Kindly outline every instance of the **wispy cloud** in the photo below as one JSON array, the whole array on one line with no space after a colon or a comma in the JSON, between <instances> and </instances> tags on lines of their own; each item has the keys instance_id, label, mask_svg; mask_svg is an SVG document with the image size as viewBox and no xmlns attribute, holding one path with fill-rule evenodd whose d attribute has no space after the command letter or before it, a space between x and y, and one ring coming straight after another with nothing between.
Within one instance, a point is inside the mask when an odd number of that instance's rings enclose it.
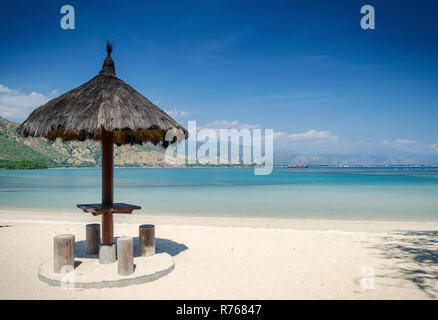
<instances>
[{"instance_id":1,"label":"wispy cloud","mask_svg":"<svg viewBox=\"0 0 438 320\"><path fill-rule=\"evenodd\" d=\"M339 139L339 137L326 130L320 131L313 129L300 133L293 133L286 136L287 139L293 141L300 141L319 140L324 140L333 142L337 142Z\"/></svg>"},{"instance_id":2,"label":"wispy cloud","mask_svg":"<svg viewBox=\"0 0 438 320\"><path fill-rule=\"evenodd\" d=\"M205 42L200 45L196 48L196 51L201 52L222 52L232 48L240 39L244 38L253 33L249 30L240 31L232 34L227 34L212 38L212 39Z\"/></svg>"},{"instance_id":3,"label":"wispy cloud","mask_svg":"<svg viewBox=\"0 0 438 320\"><path fill-rule=\"evenodd\" d=\"M311 142L318 143L337 143L340 138L329 131L325 130L320 130L312 129L305 132L295 133L290 133L282 131L275 131L275 128L273 132L273 137L275 142L281 144L286 144L306 142L307 143ZM215 121L208 123L204 126L198 127L201 129L205 128L209 128L217 130L222 129L235 129L239 130L246 129L268 129L266 128L262 128L259 124L255 124L245 123L238 120L234 120L230 121L226 120L215 120Z\"/></svg>"},{"instance_id":4,"label":"wispy cloud","mask_svg":"<svg viewBox=\"0 0 438 320\"><path fill-rule=\"evenodd\" d=\"M411 145L417 143L415 140L405 139L397 139L396 142L397 144L406 145Z\"/></svg>"},{"instance_id":5,"label":"wispy cloud","mask_svg":"<svg viewBox=\"0 0 438 320\"><path fill-rule=\"evenodd\" d=\"M433 144L424 143L420 141L413 139L399 138L401 139L389 140L386 139L380 142L381 145L397 150L402 151L407 153L418 154L431 154L438 153L438 144L432 143Z\"/></svg>"},{"instance_id":6,"label":"wispy cloud","mask_svg":"<svg viewBox=\"0 0 438 320\"><path fill-rule=\"evenodd\" d=\"M267 101L275 101L290 100L297 101L311 99L328 97L329 96L333 93L324 91L325 92L301 92L289 94L274 94L255 97L253 97L246 100L252 102Z\"/></svg>"},{"instance_id":7,"label":"wispy cloud","mask_svg":"<svg viewBox=\"0 0 438 320\"><path fill-rule=\"evenodd\" d=\"M211 62L218 63L228 63L227 59L224 56L224 52L225 52L231 49L242 39L254 33L250 30L244 30L238 32L216 36L210 36L208 40L205 40L200 42L189 49L187 58L191 61L196 63L203 64L207 64Z\"/></svg>"},{"instance_id":8,"label":"wispy cloud","mask_svg":"<svg viewBox=\"0 0 438 320\"><path fill-rule=\"evenodd\" d=\"M438 144L429 144L428 147L432 152L437 153L438 153Z\"/></svg>"},{"instance_id":9,"label":"wispy cloud","mask_svg":"<svg viewBox=\"0 0 438 320\"><path fill-rule=\"evenodd\" d=\"M45 103L51 99L57 92L56 90L52 91L50 95L45 95L41 93L36 92L24 93L19 89L12 89L0 84L0 116L1 116L10 120L24 120L31 111L35 108Z\"/></svg>"},{"instance_id":10,"label":"wispy cloud","mask_svg":"<svg viewBox=\"0 0 438 320\"><path fill-rule=\"evenodd\" d=\"M175 108L171 110L165 110L167 109L163 110L172 117L176 118L177 119L183 118L189 116L190 114L189 112L181 110L178 110Z\"/></svg>"},{"instance_id":11,"label":"wispy cloud","mask_svg":"<svg viewBox=\"0 0 438 320\"><path fill-rule=\"evenodd\" d=\"M251 129L260 128L260 125L256 124L253 124L243 123L237 120L227 121L229 120L216 120L214 121L206 124L205 127L209 128L218 129L239 129L237 130L246 129Z\"/></svg>"}]
</instances>

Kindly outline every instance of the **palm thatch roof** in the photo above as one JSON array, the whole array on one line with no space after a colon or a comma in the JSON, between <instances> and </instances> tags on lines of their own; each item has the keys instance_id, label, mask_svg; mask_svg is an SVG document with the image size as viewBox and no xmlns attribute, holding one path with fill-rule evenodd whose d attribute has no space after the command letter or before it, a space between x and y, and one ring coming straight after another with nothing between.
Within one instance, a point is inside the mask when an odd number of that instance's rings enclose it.
<instances>
[{"instance_id":1,"label":"palm thatch roof","mask_svg":"<svg viewBox=\"0 0 438 320\"><path fill-rule=\"evenodd\" d=\"M107 41L107 55L102 68L98 75L82 85L54 99L34 110L29 116L17 129L18 133L23 136L44 137L54 141L58 137L66 141L78 140L82 141L89 139L100 140L102 130L114 132L114 141L117 145L128 144L141 144L146 142L168 144L165 140L166 133L170 130L178 135L178 140L187 138L188 134L187 130L165 112L123 81L116 77L114 63L111 57L112 45Z\"/></svg>"}]
</instances>

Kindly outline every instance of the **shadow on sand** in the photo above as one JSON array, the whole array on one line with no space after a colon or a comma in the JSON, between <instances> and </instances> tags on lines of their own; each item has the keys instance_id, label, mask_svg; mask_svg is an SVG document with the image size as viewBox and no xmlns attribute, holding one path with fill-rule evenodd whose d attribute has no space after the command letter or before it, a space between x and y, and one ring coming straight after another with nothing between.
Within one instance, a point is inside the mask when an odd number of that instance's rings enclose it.
<instances>
[{"instance_id":1,"label":"shadow on sand","mask_svg":"<svg viewBox=\"0 0 438 320\"><path fill-rule=\"evenodd\" d=\"M438 294L438 231L399 231L391 235L384 237L384 243L373 247L374 249L378 249L380 253L384 258L389 259L396 260L396 267L390 267L389 274L382 277L388 277L402 279L409 281L413 283L430 297L435 299Z\"/></svg>"},{"instance_id":2,"label":"shadow on sand","mask_svg":"<svg viewBox=\"0 0 438 320\"><path fill-rule=\"evenodd\" d=\"M188 249L186 245L168 239L156 238L155 243L156 253L161 253L165 252L172 256L178 255L179 253ZM75 243L75 257L80 258L98 258L98 255L90 255L86 253L86 241L82 240ZM134 236L134 257L139 257L139 238ZM117 239L120 237L115 237L115 243L117 243Z\"/></svg>"}]
</instances>

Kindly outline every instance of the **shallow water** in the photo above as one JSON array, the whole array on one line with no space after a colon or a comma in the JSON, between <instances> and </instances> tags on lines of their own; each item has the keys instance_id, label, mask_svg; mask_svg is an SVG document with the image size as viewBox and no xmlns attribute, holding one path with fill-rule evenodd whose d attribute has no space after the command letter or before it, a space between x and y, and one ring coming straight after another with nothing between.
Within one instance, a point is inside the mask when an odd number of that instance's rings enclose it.
<instances>
[{"instance_id":1,"label":"shallow water","mask_svg":"<svg viewBox=\"0 0 438 320\"><path fill-rule=\"evenodd\" d=\"M405 219L438 218L438 169L420 168L276 168L270 176L255 176L251 168L124 168L117 168L115 172L115 202L124 202L142 206L142 212L178 215L264 217L297 217ZM101 187L100 169L51 169L47 170L0 170L0 208L73 211L78 203L96 203L100 201Z\"/></svg>"}]
</instances>

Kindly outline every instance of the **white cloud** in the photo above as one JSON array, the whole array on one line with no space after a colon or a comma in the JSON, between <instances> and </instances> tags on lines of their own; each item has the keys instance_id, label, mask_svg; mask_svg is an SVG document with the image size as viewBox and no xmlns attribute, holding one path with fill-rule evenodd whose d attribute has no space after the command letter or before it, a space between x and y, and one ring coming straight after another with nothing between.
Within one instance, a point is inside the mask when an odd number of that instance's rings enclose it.
<instances>
[{"instance_id":1,"label":"white cloud","mask_svg":"<svg viewBox=\"0 0 438 320\"><path fill-rule=\"evenodd\" d=\"M438 153L438 144L431 144L428 146L431 151L435 153Z\"/></svg>"},{"instance_id":2,"label":"white cloud","mask_svg":"<svg viewBox=\"0 0 438 320\"><path fill-rule=\"evenodd\" d=\"M223 129L236 129L240 130L245 129L251 129L260 128L260 125L256 124L252 124L242 123L237 120L228 121L226 120L216 120L214 121L209 123L204 126L208 128Z\"/></svg>"},{"instance_id":3,"label":"white cloud","mask_svg":"<svg viewBox=\"0 0 438 320\"><path fill-rule=\"evenodd\" d=\"M383 145L390 148L401 151L414 154L425 154L438 153L438 144L427 144L420 141L415 140L411 139L403 139L389 140L385 139L380 143Z\"/></svg>"},{"instance_id":4,"label":"white cloud","mask_svg":"<svg viewBox=\"0 0 438 320\"><path fill-rule=\"evenodd\" d=\"M1 83L0 86L0 93L9 93L13 92L13 90L8 88L9 87L3 86Z\"/></svg>"},{"instance_id":5,"label":"white cloud","mask_svg":"<svg viewBox=\"0 0 438 320\"><path fill-rule=\"evenodd\" d=\"M163 110L172 117L177 118L181 118L186 117L190 115L190 113L182 110L178 110L175 108L172 110Z\"/></svg>"},{"instance_id":6,"label":"white cloud","mask_svg":"<svg viewBox=\"0 0 438 320\"><path fill-rule=\"evenodd\" d=\"M311 129L306 132L300 133L295 133L287 135L287 139L294 141L315 140L328 140L333 142L337 142L339 140L338 136L334 135L329 131L318 131L314 129Z\"/></svg>"},{"instance_id":7,"label":"white cloud","mask_svg":"<svg viewBox=\"0 0 438 320\"><path fill-rule=\"evenodd\" d=\"M36 92L32 92L28 94L22 92L18 89L11 89L1 84L0 85L0 116L12 120L23 120L29 115L32 110L41 105L42 105L51 99L52 95L56 95L57 91L53 91L49 96Z\"/></svg>"},{"instance_id":8,"label":"white cloud","mask_svg":"<svg viewBox=\"0 0 438 320\"><path fill-rule=\"evenodd\" d=\"M285 145L290 146L294 142L299 144L302 142L308 142L312 141L316 145L329 142L334 143L338 143L339 137L333 134L329 131L320 131L314 129L301 133L290 133L282 131L273 131L273 135L274 140L277 145ZM237 120L230 121L226 120L218 120L208 123L204 126L198 126L199 130L206 128L210 128L215 130L219 135L219 129L235 129L239 130L246 129L269 129L267 128L263 128L257 124L253 124L243 123ZM262 137L266 139L266 136Z\"/></svg>"},{"instance_id":9,"label":"white cloud","mask_svg":"<svg viewBox=\"0 0 438 320\"><path fill-rule=\"evenodd\" d=\"M274 139L282 139L287 136L287 133L280 131L274 131L273 135Z\"/></svg>"},{"instance_id":10,"label":"white cloud","mask_svg":"<svg viewBox=\"0 0 438 320\"><path fill-rule=\"evenodd\" d=\"M396 142L398 144L404 145L408 145L415 144L416 142L415 140L405 139L397 139Z\"/></svg>"}]
</instances>

